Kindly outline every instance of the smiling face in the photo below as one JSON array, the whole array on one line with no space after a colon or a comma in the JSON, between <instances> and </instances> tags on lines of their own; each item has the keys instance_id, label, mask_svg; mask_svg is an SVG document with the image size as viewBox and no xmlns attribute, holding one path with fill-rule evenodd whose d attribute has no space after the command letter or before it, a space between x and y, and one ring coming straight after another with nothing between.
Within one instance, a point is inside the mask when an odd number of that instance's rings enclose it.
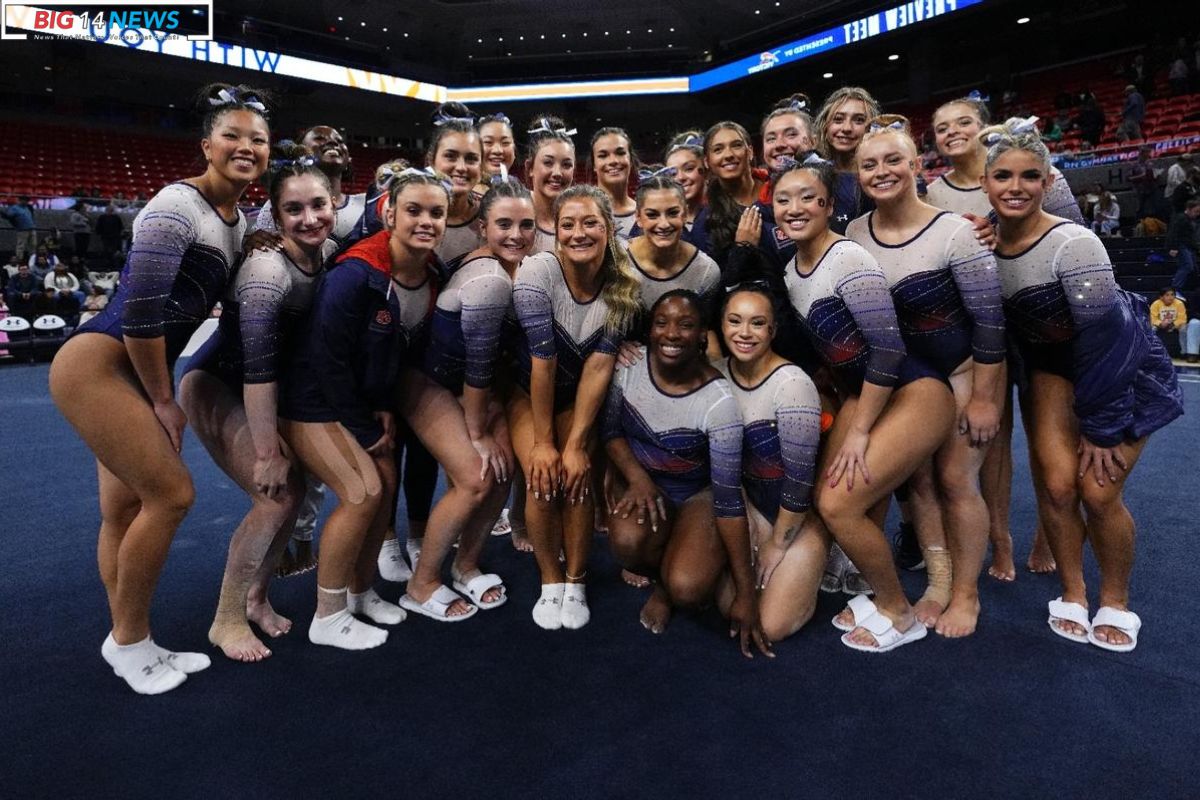
<instances>
[{"instance_id":1,"label":"smiling face","mask_svg":"<svg viewBox=\"0 0 1200 800\"><path fill-rule=\"evenodd\" d=\"M810 241L820 236L827 230L833 211L827 188L815 171L808 169L797 169L784 174L775 185L772 199L774 216L778 225L788 238L795 242Z\"/></svg>"},{"instance_id":2,"label":"smiling face","mask_svg":"<svg viewBox=\"0 0 1200 800\"><path fill-rule=\"evenodd\" d=\"M286 179L279 193L279 203L271 208L282 236L293 240L307 249L319 248L332 233L336 218L336 214L327 183L312 174L303 174Z\"/></svg>"},{"instance_id":3,"label":"smiling face","mask_svg":"<svg viewBox=\"0 0 1200 800\"><path fill-rule=\"evenodd\" d=\"M535 238L535 213L531 200L524 198L500 198L493 203L489 209L483 230L487 247L494 256L510 269L520 262L531 251Z\"/></svg>"},{"instance_id":4,"label":"smiling face","mask_svg":"<svg viewBox=\"0 0 1200 800\"><path fill-rule=\"evenodd\" d=\"M593 146L592 155L594 167L598 182L622 195L627 187L632 166L632 157L629 142L625 137L618 134L608 134L597 139Z\"/></svg>"},{"instance_id":5,"label":"smiling face","mask_svg":"<svg viewBox=\"0 0 1200 800\"><path fill-rule=\"evenodd\" d=\"M551 203L572 183L574 174L574 148L569 144L560 140L549 140L542 144L527 164L527 172L530 178L532 192Z\"/></svg>"},{"instance_id":6,"label":"smiling face","mask_svg":"<svg viewBox=\"0 0 1200 800\"><path fill-rule=\"evenodd\" d=\"M399 243L412 252L431 251L441 239L445 229L448 203L447 193L441 187L428 184L412 183L402 188L386 212L386 224L391 233L391 240Z\"/></svg>"},{"instance_id":7,"label":"smiling face","mask_svg":"<svg viewBox=\"0 0 1200 800\"><path fill-rule=\"evenodd\" d=\"M1052 180L1046 165L1033 154L1025 151L1013 149L1000 154L986 171L982 181L983 189L1001 221L1017 221L1036 213L1041 209L1043 198Z\"/></svg>"},{"instance_id":8,"label":"smiling face","mask_svg":"<svg viewBox=\"0 0 1200 800\"><path fill-rule=\"evenodd\" d=\"M312 128L307 132L301 142L313 155L317 157L322 166L327 166L343 168L348 165L350 159L348 149L339 131L329 126L320 125Z\"/></svg>"},{"instance_id":9,"label":"smiling face","mask_svg":"<svg viewBox=\"0 0 1200 800\"><path fill-rule=\"evenodd\" d=\"M651 320L649 334L649 355L656 365L674 368L697 359L703 351L706 338L706 330L701 319L700 311L687 297L673 296L655 304Z\"/></svg>"},{"instance_id":10,"label":"smiling face","mask_svg":"<svg viewBox=\"0 0 1200 800\"><path fill-rule=\"evenodd\" d=\"M775 332L774 313L770 300L760 292L750 291L737 291L728 299L721 321L722 337L733 358L741 363L751 363L769 355Z\"/></svg>"},{"instance_id":11,"label":"smiling face","mask_svg":"<svg viewBox=\"0 0 1200 800\"><path fill-rule=\"evenodd\" d=\"M483 169L490 176L499 175L501 166L511 170L516 157L515 143L511 128L502 122L492 121L481 126L479 132L483 153Z\"/></svg>"},{"instance_id":12,"label":"smiling face","mask_svg":"<svg viewBox=\"0 0 1200 800\"><path fill-rule=\"evenodd\" d=\"M666 159L666 166L676 168L675 180L684 188L685 196L689 204L699 204L702 199L704 189L705 165L701 158L688 149L678 149Z\"/></svg>"},{"instance_id":13,"label":"smiling face","mask_svg":"<svg viewBox=\"0 0 1200 800\"><path fill-rule=\"evenodd\" d=\"M982 146L978 139L982 124L975 110L966 104L952 103L938 110L933 119L933 126L937 150L943 156L951 159L965 155Z\"/></svg>"},{"instance_id":14,"label":"smiling face","mask_svg":"<svg viewBox=\"0 0 1200 800\"><path fill-rule=\"evenodd\" d=\"M859 145L868 125L868 109L863 101L855 99L847 99L840 104L829 116L826 126L825 135L830 147L836 152L848 155L853 154Z\"/></svg>"},{"instance_id":15,"label":"smiling face","mask_svg":"<svg viewBox=\"0 0 1200 800\"><path fill-rule=\"evenodd\" d=\"M763 158L770 168L780 168L784 157L794 157L799 153L813 150L813 141L810 129L804 120L798 115L789 113L779 115L768 120L763 130Z\"/></svg>"},{"instance_id":16,"label":"smiling face","mask_svg":"<svg viewBox=\"0 0 1200 800\"><path fill-rule=\"evenodd\" d=\"M200 143L211 169L227 181L237 184L246 184L260 178L266 169L269 153L269 132L265 120L257 113L243 109L236 109L221 114L214 120L211 134Z\"/></svg>"},{"instance_id":17,"label":"smiling face","mask_svg":"<svg viewBox=\"0 0 1200 800\"><path fill-rule=\"evenodd\" d=\"M684 227L685 215L684 201L678 192L668 189L655 189L645 193L638 204L637 220L648 242L657 248L670 248L678 243Z\"/></svg>"},{"instance_id":18,"label":"smiling face","mask_svg":"<svg viewBox=\"0 0 1200 800\"><path fill-rule=\"evenodd\" d=\"M709 172L722 181L736 181L749 172L752 152L748 142L744 139L739 131L732 129L720 129L709 140L706 150L706 156Z\"/></svg>"},{"instance_id":19,"label":"smiling face","mask_svg":"<svg viewBox=\"0 0 1200 800\"><path fill-rule=\"evenodd\" d=\"M458 196L466 194L478 183L481 175L481 147L479 138L474 132L464 133L452 131L443 135L439 141L431 166L451 179L453 195Z\"/></svg>"},{"instance_id":20,"label":"smiling face","mask_svg":"<svg viewBox=\"0 0 1200 800\"><path fill-rule=\"evenodd\" d=\"M565 263L578 267L592 267L602 262L608 243L608 230L603 213L595 201L589 198L570 199L563 204L558 213L556 233L558 252Z\"/></svg>"},{"instance_id":21,"label":"smiling face","mask_svg":"<svg viewBox=\"0 0 1200 800\"><path fill-rule=\"evenodd\" d=\"M915 194L916 154L911 140L901 134L888 132L874 135L860 146L857 153L858 173L860 184L864 192L879 205L902 197L909 193Z\"/></svg>"}]
</instances>

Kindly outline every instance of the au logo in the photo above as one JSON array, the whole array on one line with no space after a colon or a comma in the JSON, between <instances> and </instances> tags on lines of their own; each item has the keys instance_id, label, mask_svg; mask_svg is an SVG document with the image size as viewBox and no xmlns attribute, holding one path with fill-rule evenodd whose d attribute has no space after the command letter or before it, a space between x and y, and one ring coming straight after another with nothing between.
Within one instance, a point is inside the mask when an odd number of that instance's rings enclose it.
<instances>
[{"instance_id":1,"label":"au logo","mask_svg":"<svg viewBox=\"0 0 1200 800\"><path fill-rule=\"evenodd\" d=\"M392 316L389 310L385 309L381 309L376 313L375 320L376 324L383 326L390 326L392 322Z\"/></svg>"}]
</instances>

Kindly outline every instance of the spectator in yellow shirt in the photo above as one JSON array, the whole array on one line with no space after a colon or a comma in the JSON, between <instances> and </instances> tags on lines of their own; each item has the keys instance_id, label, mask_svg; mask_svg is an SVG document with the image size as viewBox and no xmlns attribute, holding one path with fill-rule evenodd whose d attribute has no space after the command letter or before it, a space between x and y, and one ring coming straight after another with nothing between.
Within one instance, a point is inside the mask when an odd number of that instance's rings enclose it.
<instances>
[{"instance_id":1,"label":"spectator in yellow shirt","mask_svg":"<svg viewBox=\"0 0 1200 800\"><path fill-rule=\"evenodd\" d=\"M1173 330L1178 332L1181 351L1189 363L1196 363L1200 358L1200 319L1188 320L1184 301L1176 297L1176 291L1169 287L1161 291L1159 298L1152 303L1150 309L1151 323L1159 335L1163 336Z\"/></svg>"}]
</instances>

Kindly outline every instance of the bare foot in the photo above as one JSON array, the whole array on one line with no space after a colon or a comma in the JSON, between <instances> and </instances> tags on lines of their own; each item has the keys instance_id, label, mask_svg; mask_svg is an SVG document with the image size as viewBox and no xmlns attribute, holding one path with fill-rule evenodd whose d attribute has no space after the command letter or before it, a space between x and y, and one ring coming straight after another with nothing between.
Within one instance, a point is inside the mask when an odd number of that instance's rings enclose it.
<instances>
[{"instance_id":1,"label":"bare foot","mask_svg":"<svg viewBox=\"0 0 1200 800\"><path fill-rule=\"evenodd\" d=\"M655 634L660 634L665 631L670 619L672 611L667 595L660 587L656 587L640 612L640 622L644 628Z\"/></svg>"},{"instance_id":2,"label":"bare foot","mask_svg":"<svg viewBox=\"0 0 1200 800\"><path fill-rule=\"evenodd\" d=\"M1015 580L1016 572L1013 556L1013 546L1011 536L1006 534L1000 541L992 540L992 562L988 569L988 575L997 580L1005 582L1011 582Z\"/></svg>"},{"instance_id":3,"label":"bare foot","mask_svg":"<svg viewBox=\"0 0 1200 800\"><path fill-rule=\"evenodd\" d=\"M533 553L533 546L527 535L527 531L523 524L514 523L512 525L511 541L513 546L517 551L525 553Z\"/></svg>"},{"instance_id":4,"label":"bare foot","mask_svg":"<svg viewBox=\"0 0 1200 800\"><path fill-rule=\"evenodd\" d=\"M969 636L975 632L980 611L980 605L977 596L968 599L960 598L953 598L948 606L938 619L935 629L937 633L947 638L959 638Z\"/></svg>"},{"instance_id":5,"label":"bare foot","mask_svg":"<svg viewBox=\"0 0 1200 800\"><path fill-rule=\"evenodd\" d=\"M1051 625L1059 630L1077 637L1086 636L1089 630L1086 627L1074 622L1060 618L1056 618L1051 621Z\"/></svg>"},{"instance_id":6,"label":"bare foot","mask_svg":"<svg viewBox=\"0 0 1200 800\"><path fill-rule=\"evenodd\" d=\"M451 576L455 581L465 584L476 577L482 574L482 570L478 566L465 570L461 569L455 564L451 570ZM502 584L484 592L479 601L489 605L497 602L504 597L506 587Z\"/></svg>"},{"instance_id":7,"label":"bare foot","mask_svg":"<svg viewBox=\"0 0 1200 800\"><path fill-rule=\"evenodd\" d=\"M1034 546L1027 560L1027 567L1032 573L1046 574L1056 572L1057 565L1045 539L1041 534L1039 528L1039 533L1035 537Z\"/></svg>"},{"instance_id":8,"label":"bare foot","mask_svg":"<svg viewBox=\"0 0 1200 800\"><path fill-rule=\"evenodd\" d=\"M1103 625L1093 627L1093 633L1096 639L1100 641L1115 645L1126 645L1132 642L1132 638L1127 634L1119 629L1111 626Z\"/></svg>"},{"instance_id":9,"label":"bare foot","mask_svg":"<svg viewBox=\"0 0 1200 800\"><path fill-rule=\"evenodd\" d=\"M621 573L622 580L628 585L635 588L644 588L649 586L651 582L650 579L642 575L623 569Z\"/></svg>"},{"instance_id":10,"label":"bare foot","mask_svg":"<svg viewBox=\"0 0 1200 800\"><path fill-rule=\"evenodd\" d=\"M937 624L939 619L946 609L946 604L940 602L925 595L913 606L915 618L928 628L932 628Z\"/></svg>"},{"instance_id":11,"label":"bare foot","mask_svg":"<svg viewBox=\"0 0 1200 800\"><path fill-rule=\"evenodd\" d=\"M231 659L247 663L261 661L271 655L271 650L256 637L245 621L214 622L208 634L210 642L221 649L225 656Z\"/></svg>"},{"instance_id":12,"label":"bare foot","mask_svg":"<svg viewBox=\"0 0 1200 800\"><path fill-rule=\"evenodd\" d=\"M869 647L878 647L878 642L873 634L863 627L856 627L848 634L849 640L861 645ZM905 632L920 622L911 611L898 618L894 618L879 608L878 613L891 619L896 630L900 632Z\"/></svg>"},{"instance_id":13,"label":"bare foot","mask_svg":"<svg viewBox=\"0 0 1200 800\"><path fill-rule=\"evenodd\" d=\"M246 614L247 620L256 624L264 633L273 638L277 638L290 632L292 625L291 620L277 613L268 601L260 603L247 605Z\"/></svg>"}]
</instances>

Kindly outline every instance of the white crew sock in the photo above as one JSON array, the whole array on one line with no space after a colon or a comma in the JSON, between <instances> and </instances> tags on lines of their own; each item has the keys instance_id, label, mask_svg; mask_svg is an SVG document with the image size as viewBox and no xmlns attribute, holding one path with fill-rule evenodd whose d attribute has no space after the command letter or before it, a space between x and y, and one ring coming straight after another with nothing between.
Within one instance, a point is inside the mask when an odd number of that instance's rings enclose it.
<instances>
[{"instance_id":1,"label":"white crew sock","mask_svg":"<svg viewBox=\"0 0 1200 800\"><path fill-rule=\"evenodd\" d=\"M382 599L373 588L368 588L365 592L358 594L351 592L347 593L347 610L354 614L365 616L376 623L386 625L394 625L403 622L406 618L406 611L399 606L388 602Z\"/></svg>"},{"instance_id":2,"label":"white crew sock","mask_svg":"<svg viewBox=\"0 0 1200 800\"><path fill-rule=\"evenodd\" d=\"M152 646L156 649L167 664L180 671L189 674L201 671L211 666L211 660L206 654L193 652L171 651L151 641Z\"/></svg>"},{"instance_id":3,"label":"white crew sock","mask_svg":"<svg viewBox=\"0 0 1200 800\"><path fill-rule=\"evenodd\" d=\"M110 633L102 645L101 654L118 676L124 679L136 693L150 695L161 694L176 687L186 680L186 674L170 665L160 653L149 636L137 643L123 646L118 644Z\"/></svg>"},{"instance_id":4,"label":"white crew sock","mask_svg":"<svg viewBox=\"0 0 1200 800\"><path fill-rule=\"evenodd\" d=\"M547 630L556 630L562 627L562 608L565 584L560 583L543 584L541 588L541 594L532 611L533 619L538 626Z\"/></svg>"},{"instance_id":5,"label":"white crew sock","mask_svg":"<svg viewBox=\"0 0 1200 800\"><path fill-rule=\"evenodd\" d=\"M590 611L587 604L585 583L567 583L565 586L561 614L561 623L564 628L571 629L580 629L590 621Z\"/></svg>"},{"instance_id":6,"label":"white crew sock","mask_svg":"<svg viewBox=\"0 0 1200 800\"><path fill-rule=\"evenodd\" d=\"M397 539L386 539L382 545L377 561L379 574L385 581L402 583L408 581L412 576L412 571L404 558L404 554Z\"/></svg>"},{"instance_id":7,"label":"white crew sock","mask_svg":"<svg viewBox=\"0 0 1200 800\"><path fill-rule=\"evenodd\" d=\"M314 644L331 646L349 650L361 650L373 648L381 645L387 640L388 632L356 620L347 608L324 617L314 616L309 629L309 639Z\"/></svg>"},{"instance_id":8,"label":"white crew sock","mask_svg":"<svg viewBox=\"0 0 1200 800\"><path fill-rule=\"evenodd\" d=\"M409 537L406 541L406 550L408 555L408 559L412 569L416 569L421 552L423 543L423 538L415 538Z\"/></svg>"}]
</instances>

